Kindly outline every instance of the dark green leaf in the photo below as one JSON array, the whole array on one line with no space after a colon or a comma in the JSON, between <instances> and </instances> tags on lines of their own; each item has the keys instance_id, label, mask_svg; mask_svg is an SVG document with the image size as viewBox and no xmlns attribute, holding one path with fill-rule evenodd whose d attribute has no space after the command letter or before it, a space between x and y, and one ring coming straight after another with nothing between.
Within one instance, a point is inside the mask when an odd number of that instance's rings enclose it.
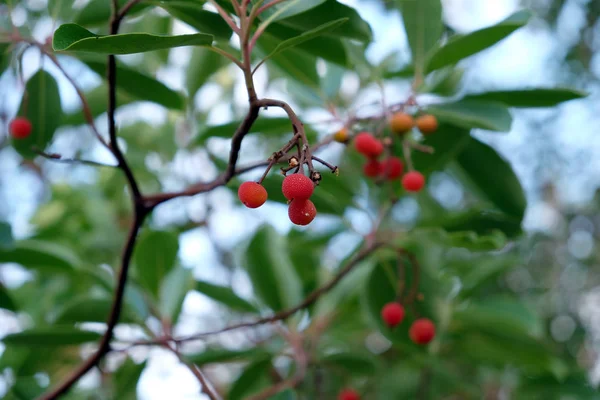
<instances>
[{"instance_id":1,"label":"dark green leaf","mask_svg":"<svg viewBox=\"0 0 600 400\"><path fill-rule=\"evenodd\" d=\"M96 35L82 27L75 24L63 24L55 32L53 42L53 47L55 51L75 51L90 52L108 54L130 54L184 46L210 46L213 40L213 36L205 34L193 34L174 36L160 36L142 33L136 33L102 36Z\"/></svg>"},{"instance_id":2,"label":"dark green leaf","mask_svg":"<svg viewBox=\"0 0 600 400\"><path fill-rule=\"evenodd\" d=\"M8 291L0 282L0 309L5 309L11 311L15 311L18 309L17 308Z\"/></svg>"},{"instance_id":3,"label":"dark green leaf","mask_svg":"<svg viewBox=\"0 0 600 400\"><path fill-rule=\"evenodd\" d=\"M461 60L477 53L494 45L528 23L531 16L530 11L518 11L496 25L479 30L463 36L455 36L447 43L432 54L427 65L427 71L430 72L449 65L452 65Z\"/></svg>"},{"instance_id":4,"label":"dark green leaf","mask_svg":"<svg viewBox=\"0 0 600 400\"><path fill-rule=\"evenodd\" d=\"M9 249L13 247L14 245L14 240L12 234L12 228L10 224L4 222L0 222L0 250L3 249Z\"/></svg>"},{"instance_id":5,"label":"dark green leaf","mask_svg":"<svg viewBox=\"0 0 600 400\"><path fill-rule=\"evenodd\" d=\"M196 93L208 80L214 73L227 64L227 60L222 56L206 48L200 47L196 47L192 50L192 54L190 62L186 71L186 86L191 100Z\"/></svg>"},{"instance_id":6,"label":"dark green leaf","mask_svg":"<svg viewBox=\"0 0 600 400\"><path fill-rule=\"evenodd\" d=\"M217 285L201 281L197 281L194 289L218 302L219 302L234 310L245 312L256 313L258 312L257 308L246 300L236 295L231 288Z\"/></svg>"},{"instance_id":7,"label":"dark green leaf","mask_svg":"<svg viewBox=\"0 0 600 400\"><path fill-rule=\"evenodd\" d=\"M161 82L150 76L146 75L119 63L116 70L117 76L117 86L129 95L141 100L154 102L168 108L182 110L185 106L185 99L181 94L171 89ZM102 78L106 78L106 60L93 57L79 57L82 61Z\"/></svg>"},{"instance_id":8,"label":"dark green leaf","mask_svg":"<svg viewBox=\"0 0 600 400\"><path fill-rule=\"evenodd\" d=\"M327 0L291 0L283 3L275 5L266 10L260 14L260 19L267 19L277 13L277 16L273 20L275 21L293 16L302 13L320 5ZM267 5L270 1L265 2Z\"/></svg>"},{"instance_id":9,"label":"dark green leaf","mask_svg":"<svg viewBox=\"0 0 600 400\"><path fill-rule=\"evenodd\" d=\"M118 370L113 374L114 378L114 398L121 400L137 400L137 385L142 373L146 366L146 362L137 364L128 357Z\"/></svg>"},{"instance_id":10,"label":"dark green leaf","mask_svg":"<svg viewBox=\"0 0 600 400\"><path fill-rule=\"evenodd\" d=\"M442 122L444 122L468 129L477 128L493 131L506 132L510 131L512 123L512 117L507 107L501 103L495 102L491 102L465 100L457 101L458 102L438 104L426 107L426 112L433 114Z\"/></svg>"},{"instance_id":11,"label":"dark green leaf","mask_svg":"<svg viewBox=\"0 0 600 400\"><path fill-rule=\"evenodd\" d=\"M345 370L352 374L361 375L372 375L376 373L378 369L378 364L374 358L363 354L344 352L340 352L327 355L320 358L320 362L328 366Z\"/></svg>"},{"instance_id":12,"label":"dark green leaf","mask_svg":"<svg viewBox=\"0 0 600 400\"><path fill-rule=\"evenodd\" d=\"M267 378L267 373L271 366L271 357L266 357L257 361L256 361L246 367L242 373L233 384L230 389L228 399L231 400L240 400L248 398L248 396L258 391L263 387L269 384Z\"/></svg>"},{"instance_id":13,"label":"dark green leaf","mask_svg":"<svg viewBox=\"0 0 600 400\"><path fill-rule=\"evenodd\" d=\"M193 289L194 283L193 275L191 270L180 266L171 270L164 278L161 284L159 299L159 309L161 317L168 318L175 325L182 308L184 299L189 291Z\"/></svg>"},{"instance_id":14,"label":"dark green leaf","mask_svg":"<svg viewBox=\"0 0 600 400\"><path fill-rule=\"evenodd\" d=\"M184 357L196 365L200 367L207 364L231 362L237 362L258 357L262 358L265 357L265 351L257 347L246 350L231 350L220 348L209 348L200 353L188 355Z\"/></svg>"},{"instance_id":15,"label":"dark green leaf","mask_svg":"<svg viewBox=\"0 0 600 400\"><path fill-rule=\"evenodd\" d=\"M245 266L256 294L265 304L275 311L279 311L296 305L301 299L301 283L287 255L285 238L280 235L270 225L265 225L256 232L246 251Z\"/></svg>"},{"instance_id":16,"label":"dark green leaf","mask_svg":"<svg viewBox=\"0 0 600 400\"><path fill-rule=\"evenodd\" d=\"M0 249L0 262L10 262L23 265L25 268L35 270L42 273L49 273L53 274L60 273L73 273L80 263L76 256L68 249L57 244L43 241L27 240L16 242L12 249Z\"/></svg>"},{"instance_id":17,"label":"dark green leaf","mask_svg":"<svg viewBox=\"0 0 600 400\"><path fill-rule=\"evenodd\" d=\"M199 31L199 32L213 35L217 38L227 40L231 37L232 31L228 24L216 13L204 10L201 2L179 1L170 1L166 3L161 3L161 7L174 17L186 23Z\"/></svg>"},{"instance_id":18,"label":"dark green leaf","mask_svg":"<svg viewBox=\"0 0 600 400\"><path fill-rule=\"evenodd\" d=\"M526 198L522 187L510 164L505 160L491 147L473 138L466 147L457 157L457 161L464 171L465 174L486 198L502 211L519 219L523 218L527 204Z\"/></svg>"},{"instance_id":19,"label":"dark green leaf","mask_svg":"<svg viewBox=\"0 0 600 400\"><path fill-rule=\"evenodd\" d=\"M447 163L454 159L468 144L471 139L469 131L459 127L447 124L440 124L437 132L432 135L428 135L422 143L433 148L435 153L431 154L420 152L413 152L412 157L413 163L416 169L422 173L427 174L437 170L443 169Z\"/></svg>"},{"instance_id":20,"label":"dark green leaf","mask_svg":"<svg viewBox=\"0 0 600 400\"><path fill-rule=\"evenodd\" d=\"M453 213L449 213L442 219L437 218L434 220L425 220L420 222L418 226L425 227L440 227L450 232L454 232L473 231L480 235L484 235L493 234L494 231L502 231L507 237L512 238L518 235L522 232L521 227L521 219L493 210L475 208L470 210Z\"/></svg>"},{"instance_id":21,"label":"dark green leaf","mask_svg":"<svg viewBox=\"0 0 600 400\"><path fill-rule=\"evenodd\" d=\"M138 280L142 286L155 296L158 295L160 285L165 276L174 268L179 246L178 238L175 234L164 231L148 231L143 233L139 239L133 255Z\"/></svg>"},{"instance_id":22,"label":"dark green leaf","mask_svg":"<svg viewBox=\"0 0 600 400\"><path fill-rule=\"evenodd\" d=\"M112 12L110 1L102 0L91 0L79 13L74 22L80 25L89 26L95 26L104 24L108 25ZM148 7L148 4L136 4L128 14L130 16ZM124 6L129 0L118 0L119 7ZM72 6L72 1L70 5Z\"/></svg>"},{"instance_id":23,"label":"dark green leaf","mask_svg":"<svg viewBox=\"0 0 600 400\"><path fill-rule=\"evenodd\" d=\"M530 108L539 107L552 107L563 102L587 97L589 93L567 88L530 88L532 89L500 91L495 91L470 94L463 98L466 100L477 100L494 101L503 103L510 107Z\"/></svg>"},{"instance_id":24,"label":"dark green leaf","mask_svg":"<svg viewBox=\"0 0 600 400\"><path fill-rule=\"evenodd\" d=\"M89 331L84 331L73 327L65 326L51 326L53 327L30 329L19 333L9 334L0 340L7 346L46 347L61 346L76 345L99 340L102 335L98 333Z\"/></svg>"},{"instance_id":25,"label":"dark green leaf","mask_svg":"<svg viewBox=\"0 0 600 400\"><path fill-rule=\"evenodd\" d=\"M60 125L62 114L61 101L57 83L51 74L43 70L40 70L27 81L25 89L26 93L21 102L18 115L25 117L31 122L32 126L31 134L27 138L21 139L12 139L12 143L15 149L25 158L34 158L36 155L34 148L42 152L51 141L56 130Z\"/></svg>"},{"instance_id":26,"label":"dark green leaf","mask_svg":"<svg viewBox=\"0 0 600 400\"><path fill-rule=\"evenodd\" d=\"M87 295L73 299L58 311L54 321L59 324L88 322L106 322L112 306L112 300L109 296L103 297L92 297ZM126 303L121 313L119 321L123 323L136 322L136 319L132 314ZM143 322L144 318L138 318L137 321Z\"/></svg>"},{"instance_id":27,"label":"dark green leaf","mask_svg":"<svg viewBox=\"0 0 600 400\"><path fill-rule=\"evenodd\" d=\"M447 97L452 96L458 92L464 73L464 68L449 67L447 68L436 71L428 76L426 82L418 91L422 93L432 93Z\"/></svg>"}]
</instances>

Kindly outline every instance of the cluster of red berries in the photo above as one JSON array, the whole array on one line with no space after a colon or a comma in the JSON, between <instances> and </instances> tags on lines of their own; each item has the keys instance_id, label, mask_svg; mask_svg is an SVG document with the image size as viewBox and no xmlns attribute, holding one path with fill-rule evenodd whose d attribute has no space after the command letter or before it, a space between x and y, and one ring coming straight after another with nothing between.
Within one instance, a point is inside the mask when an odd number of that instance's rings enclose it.
<instances>
[{"instance_id":1,"label":"cluster of red berries","mask_svg":"<svg viewBox=\"0 0 600 400\"><path fill-rule=\"evenodd\" d=\"M433 322L426 318L421 318L414 321L409 330L409 337L414 343L423 345L429 343L435 336L435 326ZM393 328L400 324L403 320L405 315L404 307L398 302L389 302L381 309L381 316L384 322L388 327Z\"/></svg>"},{"instance_id":2,"label":"cluster of red berries","mask_svg":"<svg viewBox=\"0 0 600 400\"><path fill-rule=\"evenodd\" d=\"M23 117L17 117L10 122L9 127L9 131L11 135L14 139L24 139L28 137L31 133L32 129L32 125L30 121Z\"/></svg>"},{"instance_id":3,"label":"cluster of red berries","mask_svg":"<svg viewBox=\"0 0 600 400\"><path fill-rule=\"evenodd\" d=\"M425 178L419 171L410 171L403 175L404 169L404 165L401 159L395 156L391 156L380 162L378 158L384 151L384 144L369 132L361 132L356 135L354 139L354 145L357 151L369 159L362 169L365 176L373 178L381 178L392 181L402 176L402 184L405 190L411 192L418 192L425 186Z\"/></svg>"},{"instance_id":4,"label":"cluster of red berries","mask_svg":"<svg viewBox=\"0 0 600 400\"><path fill-rule=\"evenodd\" d=\"M301 173L295 173L285 177L282 184L282 193L289 202L288 215L292 223L303 226L307 225L314 220L317 213L316 207L310 199L313 193L315 185L311 179ZM265 188L260 184L256 182L249 181L243 183L238 190L238 196L241 202L248 208L257 208L263 205L268 198L268 194Z\"/></svg>"}]
</instances>

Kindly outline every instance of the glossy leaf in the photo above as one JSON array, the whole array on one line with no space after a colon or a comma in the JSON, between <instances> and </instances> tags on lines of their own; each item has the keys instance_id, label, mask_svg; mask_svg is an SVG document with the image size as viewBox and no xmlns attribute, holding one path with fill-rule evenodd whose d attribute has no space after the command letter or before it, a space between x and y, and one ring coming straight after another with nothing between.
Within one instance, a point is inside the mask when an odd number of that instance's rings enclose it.
<instances>
[{"instance_id":1,"label":"glossy leaf","mask_svg":"<svg viewBox=\"0 0 600 400\"><path fill-rule=\"evenodd\" d=\"M531 17L531 13L527 11L518 11L499 23L490 27L479 30L463 36L455 36L447 43L433 53L429 59L427 66L428 72L433 71L455 63L490 47L507 37L518 29L526 25Z\"/></svg>"},{"instance_id":2,"label":"glossy leaf","mask_svg":"<svg viewBox=\"0 0 600 400\"><path fill-rule=\"evenodd\" d=\"M287 255L285 238L280 235L270 225L265 225L257 231L246 250L245 261L245 266L256 294L265 304L275 311L279 311L296 305L301 299L301 283Z\"/></svg>"},{"instance_id":3,"label":"glossy leaf","mask_svg":"<svg viewBox=\"0 0 600 400\"><path fill-rule=\"evenodd\" d=\"M434 115L442 122L444 122L468 129L477 128L492 131L506 132L510 131L512 123L512 117L507 107L501 103L493 102L462 100L456 102L439 104L428 106L425 111Z\"/></svg>"},{"instance_id":4,"label":"glossy leaf","mask_svg":"<svg viewBox=\"0 0 600 400\"><path fill-rule=\"evenodd\" d=\"M162 280L174 268L179 248L179 244L177 235L164 231L147 231L142 234L135 249L133 257L135 264L136 271L140 284L153 295L157 297Z\"/></svg>"},{"instance_id":5,"label":"glossy leaf","mask_svg":"<svg viewBox=\"0 0 600 400\"><path fill-rule=\"evenodd\" d=\"M517 236L522 232L521 227L521 219L492 209L481 209L477 207L473 207L473 209L457 212L450 212L441 219L421 221L418 226L427 227L441 227L450 232L457 232L472 231L480 235L484 235L493 234L494 231L500 231L508 237L513 238Z\"/></svg>"},{"instance_id":6,"label":"glossy leaf","mask_svg":"<svg viewBox=\"0 0 600 400\"><path fill-rule=\"evenodd\" d=\"M217 285L207 282L197 281L194 288L195 290L220 303L221 303L230 308L237 311L244 312L256 313L258 312L257 308L246 300L236 295L232 289L228 287Z\"/></svg>"},{"instance_id":7,"label":"glossy leaf","mask_svg":"<svg viewBox=\"0 0 600 400\"><path fill-rule=\"evenodd\" d=\"M412 158L415 168L423 174L427 175L434 171L444 168L448 162L452 160L467 146L471 139L471 137L468 130L453 125L445 124L440 124L437 132L426 137L422 144L432 147L435 150L433 154L416 151L412 153ZM397 154L402 154L400 149Z\"/></svg>"},{"instance_id":8,"label":"glossy leaf","mask_svg":"<svg viewBox=\"0 0 600 400\"><path fill-rule=\"evenodd\" d=\"M416 73L422 78L428 54L437 44L441 36L443 27L442 20L442 6L440 0L397 0L400 8L412 55L412 62L415 67Z\"/></svg>"},{"instance_id":9,"label":"glossy leaf","mask_svg":"<svg viewBox=\"0 0 600 400\"><path fill-rule=\"evenodd\" d=\"M144 74L119 63L116 70L117 80L117 86L129 95L135 98L146 101L150 101L168 108L182 110L185 106L185 100L183 96L176 91L171 89L163 83L150 76ZM84 57L82 61L95 72L102 77L106 77L106 61L90 57Z\"/></svg>"},{"instance_id":10,"label":"glossy leaf","mask_svg":"<svg viewBox=\"0 0 600 400\"><path fill-rule=\"evenodd\" d=\"M179 1L169 1L164 3L160 3L161 7L171 15L198 30L199 32L213 35L219 39L227 40L231 37L233 32L227 23L216 13L204 10L201 2Z\"/></svg>"},{"instance_id":11,"label":"glossy leaf","mask_svg":"<svg viewBox=\"0 0 600 400\"><path fill-rule=\"evenodd\" d=\"M527 204L526 198L522 187L517 176L508 162L503 158L491 147L473 138L462 152L457 156L457 162L461 167L480 193L502 211L519 219L523 218Z\"/></svg>"},{"instance_id":12,"label":"glossy leaf","mask_svg":"<svg viewBox=\"0 0 600 400\"><path fill-rule=\"evenodd\" d=\"M63 24L55 32L53 42L53 47L55 51L72 51L89 52L107 54L131 54L184 46L210 46L213 40L213 36L205 34L191 34L175 36L160 36L143 33L136 33L102 36L96 35L82 27L75 24Z\"/></svg>"},{"instance_id":13,"label":"glossy leaf","mask_svg":"<svg viewBox=\"0 0 600 400\"><path fill-rule=\"evenodd\" d=\"M334 30L338 28L349 20L348 18L341 18L324 24L311 30L304 32L298 36L280 42L271 53L262 60L263 62L269 59L275 55L283 52L286 50L299 45L303 43L314 39L326 33Z\"/></svg>"},{"instance_id":14,"label":"glossy leaf","mask_svg":"<svg viewBox=\"0 0 600 400\"><path fill-rule=\"evenodd\" d=\"M44 70L40 70L27 81L25 88L26 93L21 102L18 113L18 116L26 117L32 124L32 129L31 133L27 138L21 139L12 139L13 146L23 157L31 159L37 155L36 151L44 151L48 144L51 142L56 130L60 125L62 114L61 101L57 83L53 76Z\"/></svg>"},{"instance_id":15,"label":"glossy leaf","mask_svg":"<svg viewBox=\"0 0 600 400\"><path fill-rule=\"evenodd\" d=\"M0 340L7 346L22 346L31 347L33 346L46 347L76 345L99 340L102 335L98 333L89 331L84 331L73 327L65 326L50 326L52 327L30 329L22 332L7 335Z\"/></svg>"},{"instance_id":16,"label":"glossy leaf","mask_svg":"<svg viewBox=\"0 0 600 400\"><path fill-rule=\"evenodd\" d=\"M76 256L70 250L59 245L44 241L28 240L16 242L14 247L10 249L0 249L0 262L15 263L23 265L25 268L37 271L41 273L48 273L52 274L63 273L72 274L78 266L80 262Z\"/></svg>"},{"instance_id":17,"label":"glossy leaf","mask_svg":"<svg viewBox=\"0 0 600 400\"><path fill-rule=\"evenodd\" d=\"M529 88L531 89L499 91L493 91L470 94L464 97L464 100L479 100L500 102L510 107L526 108L547 107L552 107L561 103L587 97L589 93L567 88Z\"/></svg>"},{"instance_id":18,"label":"glossy leaf","mask_svg":"<svg viewBox=\"0 0 600 400\"><path fill-rule=\"evenodd\" d=\"M189 291L193 289L194 285L193 275L191 269L185 268L178 266L170 271L164 278L161 284L159 298L159 308L160 314L163 318L167 318L174 324L177 320L182 308L184 299Z\"/></svg>"}]
</instances>

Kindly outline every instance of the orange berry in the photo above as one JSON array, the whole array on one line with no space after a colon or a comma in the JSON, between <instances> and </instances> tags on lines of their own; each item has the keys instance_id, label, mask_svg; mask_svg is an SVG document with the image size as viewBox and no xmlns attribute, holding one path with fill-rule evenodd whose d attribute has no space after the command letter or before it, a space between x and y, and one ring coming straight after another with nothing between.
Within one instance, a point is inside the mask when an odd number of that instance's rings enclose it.
<instances>
[{"instance_id":1,"label":"orange berry","mask_svg":"<svg viewBox=\"0 0 600 400\"><path fill-rule=\"evenodd\" d=\"M316 207L310 200L306 199L296 199L291 201L289 205L288 211L288 215L292 223L303 226L307 225L314 220L317 213Z\"/></svg>"},{"instance_id":2,"label":"orange berry","mask_svg":"<svg viewBox=\"0 0 600 400\"><path fill-rule=\"evenodd\" d=\"M371 134L367 132L360 132L354 139L354 144L357 151L365 156L369 158L375 158L379 156L384 151L384 147L382 143Z\"/></svg>"},{"instance_id":3,"label":"orange berry","mask_svg":"<svg viewBox=\"0 0 600 400\"><path fill-rule=\"evenodd\" d=\"M434 132L438 129L438 122L436 117L430 114L426 114L421 116L416 119L416 125L420 132L425 135L430 134Z\"/></svg>"},{"instance_id":4,"label":"orange berry","mask_svg":"<svg viewBox=\"0 0 600 400\"><path fill-rule=\"evenodd\" d=\"M23 117L18 117L10 122L9 126L9 130L11 134L14 139L24 139L28 137L31 133L32 129L32 125L30 121Z\"/></svg>"},{"instance_id":5,"label":"orange berry","mask_svg":"<svg viewBox=\"0 0 600 400\"><path fill-rule=\"evenodd\" d=\"M405 174L402 179L402 185L406 191L413 192L418 192L424 187L425 183L425 179L423 175L417 171L412 171Z\"/></svg>"},{"instance_id":6,"label":"orange berry","mask_svg":"<svg viewBox=\"0 0 600 400\"><path fill-rule=\"evenodd\" d=\"M417 344L426 344L430 342L435 336L435 326L432 321L426 318L422 318L413 322L409 330L409 336L412 341Z\"/></svg>"},{"instance_id":7,"label":"orange berry","mask_svg":"<svg viewBox=\"0 0 600 400\"><path fill-rule=\"evenodd\" d=\"M381 163L381 172L387 180L394 180L402 175L404 169L404 165L401 159L397 157L390 157Z\"/></svg>"},{"instance_id":8,"label":"orange berry","mask_svg":"<svg viewBox=\"0 0 600 400\"><path fill-rule=\"evenodd\" d=\"M312 180L306 176L300 173L295 173L285 177L282 184L282 191L287 200L300 199L306 199L310 198L313 193L314 189L314 184Z\"/></svg>"},{"instance_id":9,"label":"orange berry","mask_svg":"<svg viewBox=\"0 0 600 400\"><path fill-rule=\"evenodd\" d=\"M349 134L347 129L346 128L342 128L334 134L334 140L337 142L341 143L345 143L347 142L349 138Z\"/></svg>"},{"instance_id":10,"label":"orange berry","mask_svg":"<svg viewBox=\"0 0 600 400\"><path fill-rule=\"evenodd\" d=\"M391 116L389 122L390 128L394 133L399 134L404 134L411 130L414 126L415 122L412 116L406 113L402 112L397 112Z\"/></svg>"},{"instance_id":11,"label":"orange berry","mask_svg":"<svg viewBox=\"0 0 600 400\"><path fill-rule=\"evenodd\" d=\"M381 316L386 325L392 328L396 326L401 323L404 318L405 314L404 307L400 303L394 302L390 302L383 307L381 311Z\"/></svg>"},{"instance_id":12,"label":"orange berry","mask_svg":"<svg viewBox=\"0 0 600 400\"><path fill-rule=\"evenodd\" d=\"M251 208L257 208L261 206L266 202L268 195L266 190L263 186L256 182L248 181L241 184L238 190L238 196L240 200L246 207Z\"/></svg>"}]
</instances>

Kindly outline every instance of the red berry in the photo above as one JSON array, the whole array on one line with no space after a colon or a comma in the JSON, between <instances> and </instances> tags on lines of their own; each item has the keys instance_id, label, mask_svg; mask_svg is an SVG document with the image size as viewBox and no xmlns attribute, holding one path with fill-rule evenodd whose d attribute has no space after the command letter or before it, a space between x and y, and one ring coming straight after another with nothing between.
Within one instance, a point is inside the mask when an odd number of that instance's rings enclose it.
<instances>
[{"instance_id":1,"label":"red berry","mask_svg":"<svg viewBox=\"0 0 600 400\"><path fill-rule=\"evenodd\" d=\"M238 190L238 196L240 200L246 207L251 208L257 208L261 206L266 202L268 195L266 189L260 184L256 182L248 181L241 184Z\"/></svg>"},{"instance_id":2,"label":"red berry","mask_svg":"<svg viewBox=\"0 0 600 400\"><path fill-rule=\"evenodd\" d=\"M388 180L392 180L397 178L402 175L404 169L404 165L402 161L397 157L390 157L382 162L382 173Z\"/></svg>"},{"instance_id":3,"label":"red berry","mask_svg":"<svg viewBox=\"0 0 600 400\"><path fill-rule=\"evenodd\" d=\"M382 164L378 162L379 161L372 159L374 160L370 160L364 165L363 170L365 176L369 177L374 178L380 175L382 171Z\"/></svg>"},{"instance_id":4,"label":"red berry","mask_svg":"<svg viewBox=\"0 0 600 400\"><path fill-rule=\"evenodd\" d=\"M422 318L415 321L410 328L409 332L409 336L412 341L417 344L427 344L434 338L435 334L435 326L432 321L426 318Z\"/></svg>"},{"instance_id":5,"label":"red berry","mask_svg":"<svg viewBox=\"0 0 600 400\"><path fill-rule=\"evenodd\" d=\"M369 158L376 158L383 152L384 148L382 143L371 134L367 132L360 132L354 139L354 144L357 151L362 154Z\"/></svg>"},{"instance_id":6,"label":"red berry","mask_svg":"<svg viewBox=\"0 0 600 400\"><path fill-rule=\"evenodd\" d=\"M314 189L314 184L312 180L306 176L300 173L295 173L285 177L282 184L282 191L284 195L288 200L299 199L306 199L310 198L313 193Z\"/></svg>"},{"instance_id":7,"label":"red berry","mask_svg":"<svg viewBox=\"0 0 600 400\"><path fill-rule=\"evenodd\" d=\"M9 130L13 138L18 139L24 139L28 137L31 133L32 129L32 123L27 119L22 117L18 117L10 122L9 126Z\"/></svg>"},{"instance_id":8,"label":"red berry","mask_svg":"<svg viewBox=\"0 0 600 400\"><path fill-rule=\"evenodd\" d=\"M402 184L405 190L411 192L419 192L423 188L425 184L425 180L424 176L420 173L416 171L412 171L405 174L402 179Z\"/></svg>"},{"instance_id":9,"label":"red berry","mask_svg":"<svg viewBox=\"0 0 600 400\"><path fill-rule=\"evenodd\" d=\"M295 199L289 204L288 215L292 223L303 226L308 224L313 221L317 213L316 207L310 200L306 199Z\"/></svg>"},{"instance_id":10,"label":"red berry","mask_svg":"<svg viewBox=\"0 0 600 400\"><path fill-rule=\"evenodd\" d=\"M360 400L360 396L357 392L352 389L345 389L341 391L340 391L338 395L338 400Z\"/></svg>"},{"instance_id":11,"label":"red berry","mask_svg":"<svg viewBox=\"0 0 600 400\"><path fill-rule=\"evenodd\" d=\"M382 318L386 325L392 328L396 326L401 323L404 318L405 314L404 307L400 304L396 302L387 303L382 309L381 314Z\"/></svg>"}]
</instances>

